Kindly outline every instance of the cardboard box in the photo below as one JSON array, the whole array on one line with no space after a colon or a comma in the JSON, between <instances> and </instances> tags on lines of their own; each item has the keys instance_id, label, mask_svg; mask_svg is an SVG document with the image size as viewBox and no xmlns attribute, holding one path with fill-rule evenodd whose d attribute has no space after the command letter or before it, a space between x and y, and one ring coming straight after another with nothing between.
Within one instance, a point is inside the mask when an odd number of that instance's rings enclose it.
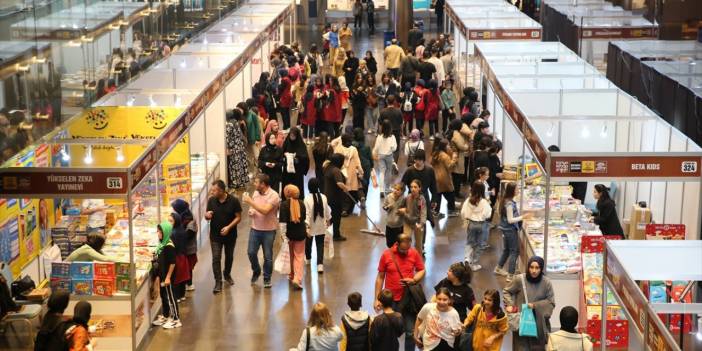
<instances>
[{"instance_id":1,"label":"cardboard box","mask_svg":"<svg viewBox=\"0 0 702 351\"><path fill-rule=\"evenodd\" d=\"M128 277L129 275L130 264L125 262L116 262L115 265L115 275L117 276Z\"/></svg>"},{"instance_id":2,"label":"cardboard box","mask_svg":"<svg viewBox=\"0 0 702 351\"><path fill-rule=\"evenodd\" d=\"M628 237L629 240L645 240L646 236L645 235L646 224L650 224L652 216L650 208L642 208L637 205L639 204L634 204L632 208L630 222Z\"/></svg>"},{"instance_id":3,"label":"cardboard box","mask_svg":"<svg viewBox=\"0 0 702 351\"><path fill-rule=\"evenodd\" d=\"M75 280L76 279L93 279L93 262L71 262L71 278Z\"/></svg>"},{"instance_id":4,"label":"cardboard box","mask_svg":"<svg viewBox=\"0 0 702 351\"><path fill-rule=\"evenodd\" d=\"M97 279L103 279L114 280L115 275L115 264L112 262L93 262L94 270L94 277L97 281Z\"/></svg>"},{"instance_id":5,"label":"cardboard box","mask_svg":"<svg viewBox=\"0 0 702 351\"><path fill-rule=\"evenodd\" d=\"M59 291L61 290L70 292L71 290L71 280L68 278L54 278L52 277L50 281L50 286L52 291Z\"/></svg>"},{"instance_id":6,"label":"cardboard box","mask_svg":"<svg viewBox=\"0 0 702 351\"><path fill-rule=\"evenodd\" d=\"M69 262L52 262L51 267L51 278L70 278L71 268L71 263Z\"/></svg>"},{"instance_id":7,"label":"cardboard box","mask_svg":"<svg viewBox=\"0 0 702 351\"><path fill-rule=\"evenodd\" d=\"M93 279L71 279L71 293L75 295L92 295L93 291Z\"/></svg>"},{"instance_id":8,"label":"cardboard box","mask_svg":"<svg viewBox=\"0 0 702 351\"><path fill-rule=\"evenodd\" d=\"M101 296L113 296L115 289L115 279L108 280L110 279L95 279L93 282L93 294Z\"/></svg>"},{"instance_id":9,"label":"cardboard box","mask_svg":"<svg viewBox=\"0 0 702 351\"><path fill-rule=\"evenodd\" d=\"M115 282L116 286L115 289L120 292L130 293L130 278L126 277L117 276Z\"/></svg>"},{"instance_id":10,"label":"cardboard box","mask_svg":"<svg viewBox=\"0 0 702 351\"><path fill-rule=\"evenodd\" d=\"M52 291L48 288L37 288L33 290L26 296L28 301L43 301L43 300L48 298L51 292Z\"/></svg>"}]
</instances>

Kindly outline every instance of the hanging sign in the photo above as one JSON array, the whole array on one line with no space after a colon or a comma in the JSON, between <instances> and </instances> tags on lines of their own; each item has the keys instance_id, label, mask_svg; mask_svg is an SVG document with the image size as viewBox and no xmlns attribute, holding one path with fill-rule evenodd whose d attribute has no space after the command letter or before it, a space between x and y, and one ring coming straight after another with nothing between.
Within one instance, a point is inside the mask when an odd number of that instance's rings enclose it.
<instances>
[{"instance_id":1,"label":"hanging sign","mask_svg":"<svg viewBox=\"0 0 702 351\"><path fill-rule=\"evenodd\" d=\"M127 175L123 172L115 172L75 171L67 172L53 171L25 172L5 172L1 175L0 192L1 196L22 195L27 196L31 195L48 194L83 195L110 195L125 194L127 187Z\"/></svg>"},{"instance_id":2,"label":"hanging sign","mask_svg":"<svg viewBox=\"0 0 702 351\"><path fill-rule=\"evenodd\" d=\"M594 177L649 178L697 178L701 176L700 167L702 157L698 156L609 156L605 157L589 156L574 157L570 156L552 156L551 161L550 172L553 177Z\"/></svg>"}]
</instances>

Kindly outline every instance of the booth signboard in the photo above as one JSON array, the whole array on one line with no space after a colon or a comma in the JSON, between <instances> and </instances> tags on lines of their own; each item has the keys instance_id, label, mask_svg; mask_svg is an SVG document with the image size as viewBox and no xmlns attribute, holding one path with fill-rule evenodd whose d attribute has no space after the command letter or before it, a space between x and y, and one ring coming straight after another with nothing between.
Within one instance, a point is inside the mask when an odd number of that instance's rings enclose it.
<instances>
[{"instance_id":1,"label":"booth signboard","mask_svg":"<svg viewBox=\"0 0 702 351\"><path fill-rule=\"evenodd\" d=\"M59 169L51 171L42 171L34 172L30 171L8 172L3 172L0 184L0 191L5 195L25 195L60 194L80 196L84 194L111 195L123 195L127 193L127 172L116 172L82 171Z\"/></svg>"},{"instance_id":2,"label":"booth signboard","mask_svg":"<svg viewBox=\"0 0 702 351\"><path fill-rule=\"evenodd\" d=\"M641 334L644 333L648 317L646 309L648 302L637 284L628 277L616 256L609 253L606 257L604 275L612 283L612 288L621 299L622 304L628 312L634 324Z\"/></svg>"},{"instance_id":3,"label":"booth signboard","mask_svg":"<svg viewBox=\"0 0 702 351\"><path fill-rule=\"evenodd\" d=\"M646 224L645 228L646 240L684 240L686 233L686 228L684 224Z\"/></svg>"},{"instance_id":4,"label":"booth signboard","mask_svg":"<svg viewBox=\"0 0 702 351\"><path fill-rule=\"evenodd\" d=\"M468 37L472 40L504 40L527 39L541 39L541 30L527 29L497 29L495 30L470 30Z\"/></svg>"},{"instance_id":5,"label":"booth signboard","mask_svg":"<svg viewBox=\"0 0 702 351\"><path fill-rule=\"evenodd\" d=\"M585 29L581 31L581 38L586 39L653 39L657 38L658 30L656 27L633 27L629 28L617 28Z\"/></svg>"},{"instance_id":6,"label":"booth signboard","mask_svg":"<svg viewBox=\"0 0 702 351\"><path fill-rule=\"evenodd\" d=\"M664 155L638 156L560 156L556 155L551 157L550 171L553 177L563 177L576 178L580 177L627 178L697 178L701 176L700 167L702 156L668 156Z\"/></svg>"}]
</instances>

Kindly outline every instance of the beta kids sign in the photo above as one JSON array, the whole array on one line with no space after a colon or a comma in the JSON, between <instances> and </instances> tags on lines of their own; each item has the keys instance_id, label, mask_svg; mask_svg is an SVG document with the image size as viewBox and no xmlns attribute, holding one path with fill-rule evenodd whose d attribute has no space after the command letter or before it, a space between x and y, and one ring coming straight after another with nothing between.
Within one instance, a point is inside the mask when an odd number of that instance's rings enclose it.
<instances>
[{"instance_id":1,"label":"beta kids sign","mask_svg":"<svg viewBox=\"0 0 702 351\"><path fill-rule=\"evenodd\" d=\"M650 157L646 156L608 157L569 157L553 156L551 160L551 173L553 177L599 177L644 178L677 178L700 177L700 166L702 158L698 156L692 156Z\"/></svg>"}]
</instances>

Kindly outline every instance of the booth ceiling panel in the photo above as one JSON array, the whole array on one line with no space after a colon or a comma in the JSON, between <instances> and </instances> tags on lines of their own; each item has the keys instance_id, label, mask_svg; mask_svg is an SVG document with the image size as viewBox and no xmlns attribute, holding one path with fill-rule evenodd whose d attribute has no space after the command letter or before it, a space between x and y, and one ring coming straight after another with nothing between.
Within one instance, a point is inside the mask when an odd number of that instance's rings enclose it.
<instances>
[{"instance_id":1,"label":"booth ceiling panel","mask_svg":"<svg viewBox=\"0 0 702 351\"><path fill-rule=\"evenodd\" d=\"M628 240L624 241L607 241L612 250L633 280L687 280L702 281L702 241L694 240L677 241L673 240Z\"/></svg>"}]
</instances>

